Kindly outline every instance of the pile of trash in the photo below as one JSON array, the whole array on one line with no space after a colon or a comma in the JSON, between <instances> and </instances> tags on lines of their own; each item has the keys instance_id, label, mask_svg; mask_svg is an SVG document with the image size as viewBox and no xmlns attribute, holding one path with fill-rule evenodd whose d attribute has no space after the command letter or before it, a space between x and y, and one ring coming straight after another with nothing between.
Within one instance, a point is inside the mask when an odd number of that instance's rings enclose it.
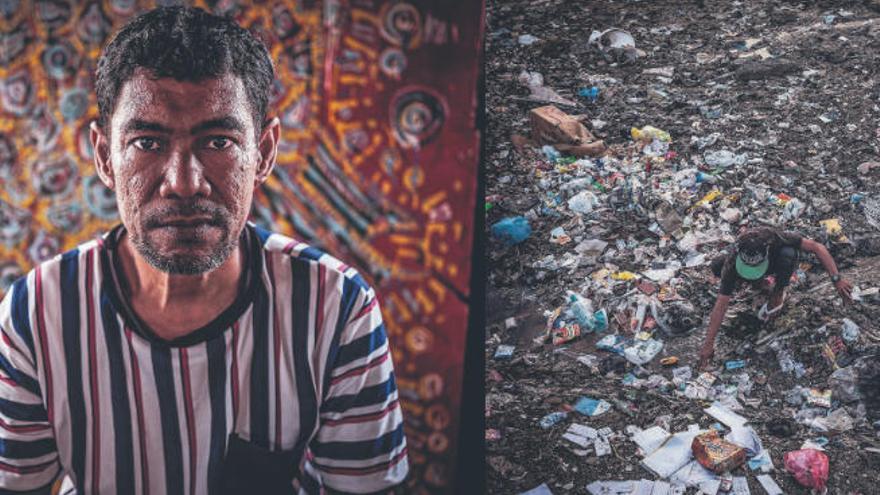
<instances>
[{"instance_id":1,"label":"pile of trash","mask_svg":"<svg viewBox=\"0 0 880 495\"><path fill-rule=\"evenodd\" d=\"M880 133L872 107L851 80L875 87L876 69L863 74L836 60L841 52L871 68L870 55L838 44L869 43L880 28L880 15L851 7L822 12L750 1L702 10L695 6L546 4L544 13L522 1L489 5L487 44L487 211L489 274L486 399L489 488L492 493L794 493L811 489L870 494L875 488L870 476L880 453L880 367L873 364L880 345L880 281ZM854 283L854 306L843 307L819 260L803 252L789 286L786 306L771 324L760 321L756 311L767 298L767 285L741 288L735 295L719 337L712 369L696 370L697 356L719 284L709 268L743 230L757 225L795 231L828 247L843 275ZM806 49L808 36L817 36L820 56Z\"/></svg>"}]
</instances>

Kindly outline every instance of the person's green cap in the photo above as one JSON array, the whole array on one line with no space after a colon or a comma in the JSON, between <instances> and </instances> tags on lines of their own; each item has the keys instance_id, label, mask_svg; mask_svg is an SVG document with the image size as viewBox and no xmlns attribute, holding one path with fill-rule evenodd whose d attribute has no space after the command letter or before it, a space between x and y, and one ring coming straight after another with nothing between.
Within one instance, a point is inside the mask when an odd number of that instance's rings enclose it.
<instances>
[{"instance_id":1,"label":"person's green cap","mask_svg":"<svg viewBox=\"0 0 880 495\"><path fill-rule=\"evenodd\" d=\"M768 257L764 257L763 261L756 265L752 265L748 264L743 260L741 255L737 255L735 265L738 274L743 278L749 280L756 280L762 277L767 270L769 263Z\"/></svg>"}]
</instances>

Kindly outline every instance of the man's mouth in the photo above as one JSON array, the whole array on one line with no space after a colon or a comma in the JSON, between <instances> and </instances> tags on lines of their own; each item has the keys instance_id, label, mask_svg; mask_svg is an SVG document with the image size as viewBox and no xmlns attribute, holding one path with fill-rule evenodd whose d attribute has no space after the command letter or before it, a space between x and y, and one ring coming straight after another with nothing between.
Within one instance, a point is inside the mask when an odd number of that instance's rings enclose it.
<instances>
[{"instance_id":1,"label":"man's mouth","mask_svg":"<svg viewBox=\"0 0 880 495\"><path fill-rule=\"evenodd\" d=\"M215 222L209 218L182 218L176 219L162 221L158 226L161 228L163 227L184 228L195 228L203 226L214 226Z\"/></svg>"}]
</instances>

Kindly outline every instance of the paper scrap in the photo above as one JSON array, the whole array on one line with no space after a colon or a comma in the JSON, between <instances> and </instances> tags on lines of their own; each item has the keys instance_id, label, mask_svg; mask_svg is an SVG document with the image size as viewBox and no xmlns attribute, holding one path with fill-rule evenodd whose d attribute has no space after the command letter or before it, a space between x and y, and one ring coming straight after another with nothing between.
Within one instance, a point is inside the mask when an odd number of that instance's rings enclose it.
<instances>
[{"instance_id":1,"label":"paper scrap","mask_svg":"<svg viewBox=\"0 0 880 495\"><path fill-rule=\"evenodd\" d=\"M729 427L743 427L749 420L735 413L725 406L716 401L708 408L703 410L704 412Z\"/></svg>"},{"instance_id":2,"label":"paper scrap","mask_svg":"<svg viewBox=\"0 0 880 495\"><path fill-rule=\"evenodd\" d=\"M670 437L670 433L660 426L654 426L635 434L632 438L633 442L637 444L644 454L644 456L648 456L658 448Z\"/></svg>"},{"instance_id":3,"label":"paper scrap","mask_svg":"<svg viewBox=\"0 0 880 495\"><path fill-rule=\"evenodd\" d=\"M691 432L680 432L673 435L650 455L643 459L641 464L647 469L654 473L661 478L667 478L687 464L692 458L692 453L691 446L693 439L701 432Z\"/></svg>"},{"instance_id":4,"label":"paper scrap","mask_svg":"<svg viewBox=\"0 0 880 495\"><path fill-rule=\"evenodd\" d=\"M768 495L783 495L784 492L782 490L772 477L768 475L758 475L757 479Z\"/></svg>"}]
</instances>

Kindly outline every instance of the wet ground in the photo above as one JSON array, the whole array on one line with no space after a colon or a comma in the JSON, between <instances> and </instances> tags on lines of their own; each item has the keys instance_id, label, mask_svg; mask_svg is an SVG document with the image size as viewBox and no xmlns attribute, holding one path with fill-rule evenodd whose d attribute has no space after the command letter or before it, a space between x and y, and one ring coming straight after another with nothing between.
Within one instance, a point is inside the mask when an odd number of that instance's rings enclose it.
<instances>
[{"instance_id":1,"label":"wet ground","mask_svg":"<svg viewBox=\"0 0 880 495\"><path fill-rule=\"evenodd\" d=\"M624 431L629 424L643 429L659 422L675 433L694 423L705 429L716 422L702 411L711 401L689 399L672 390L623 385L626 374L672 376L672 367L694 365L718 284L705 263L685 266L692 255L715 256L745 226L772 225L813 238L828 246L843 274L862 290L879 286L880 225L877 220L880 168L859 165L878 160L880 149L878 59L880 52L880 10L866 2L565 2L489 1L487 25L487 226L511 216L526 216L533 232L525 242L510 246L490 237L486 383L488 484L491 493L517 493L545 482L554 493L584 493L589 481L611 479L654 479ZM767 297L754 287L739 291L720 334L714 363L718 392L747 372L752 390L735 394L777 468L771 475L787 494L806 492L783 467L782 455L817 437L828 438L829 493L876 493L875 480L880 454L865 450L880 447L870 400L843 402L834 397L831 411L843 408L855 419L853 429L838 434L815 431L800 422L790 436L778 437L768 432L767 421L793 417L806 406L786 402L786 393L795 386L829 389L828 378L837 366L873 361L880 304L874 295L845 307L818 261L806 254L781 315L771 324L760 324L753 315ZM588 164L549 160L534 143L523 143L529 132L528 111L547 103L529 100L530 91L519 79L523 70L542 74L545 86L575 105L556 104L565 113L585 116L584 124L610 147L606 157ZM664 292L661 315L669 326L688 318L684 335L673 337L649 328L664 345L662 352L641 370L595 347L596 340L613 332L632 338L629 323L641 297L655 297ZM588 334L562 346L540 341L548 321L543 313L564 305L567 289L581 294L609 313L610 329L599 335ZM614 430L609 456L581 455L561 436L572 422ZM574 414L546 431L537 425L545 414L566 409L584 395L613 402L612 410L594 418ZM590 33L614 27L629 31L639 52L605 53L587 43ZM589 214L572 213L566 201L575 193L564 186L583 177L594 177L599 205ZM647 124L671 134L668 154L645 156L629 131ZM832 360L823 355L823 345L841 334L843 317L860 325L861 334ZM659 199L671 205L686 222L678 237L655 227ZM804 376L782 372L773 342L804 365ZM725 150L744 157L741 164L720 168L709 163L708 153ZM640 285L647 269L668 267L677 262L675 277ZM586 256L574 249L582 240L597 239L610 243L601 255ZM747 478L752 493L764 493L753 471L743 466L732 473ZM672 289L694 311L673 313L674 301L663 289ZM676 173L695 168L710 179L690 184ZM562 226L573 241L563 244L550 243L550 231ZM492 359L500 344L517 346L510 360ZM585 354L595 355L602 363L597 372L575 360ZM800 214L786 216L788 197L804 204ZM705 207L692 206L716 188L722 195ZM626 271L642 275L639 280L614 280L606 275ZM830 233L819 221L837 218L843 231ZM725 221L720 214L727 209L738 209L743 220ZM745 368L724 372L725 361L746 360ZM595 102L578 95L580 89L599 88ZM658 361L673 355L679 364L665 368ZM519 43L522 34L538 38L530 44ZM624 187L629 203L614 200Z\"/></svg>"}]
</instances>

